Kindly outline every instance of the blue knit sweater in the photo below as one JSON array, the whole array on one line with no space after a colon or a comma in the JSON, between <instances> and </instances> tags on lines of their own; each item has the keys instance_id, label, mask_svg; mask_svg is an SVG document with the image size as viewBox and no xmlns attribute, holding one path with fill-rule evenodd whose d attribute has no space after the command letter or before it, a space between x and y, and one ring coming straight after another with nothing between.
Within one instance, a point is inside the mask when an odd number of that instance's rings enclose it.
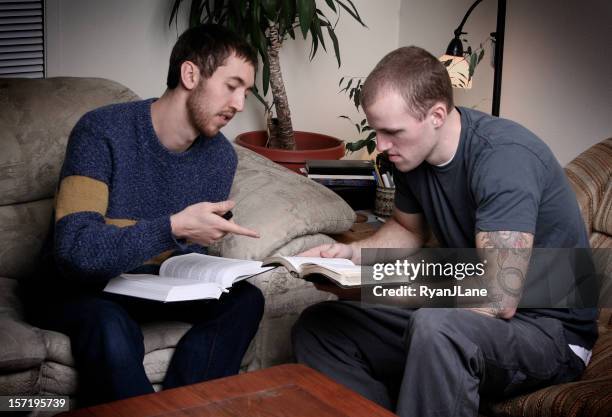
<instances>
[{"instance_id":1,"label":"blue knit sweater","mask_svg":"<svg viewBox=\"0 0 612 417\"><path fill-rule=\"evenodd\" d=\"M57 195L53 253L60 275L86 281L104 281L121 273L140 269L147 264L159 264L161 254L169 255L174 250L202 252L206 249L198 245L186 246L174 238L171 232L170 216L195 203L227 200L238 161L234 149L221 133L211 138L199 136L187 151L179 153L169 151L159 141L152 126L151 105L154 99L141 101L108 106L86 113L73 129L69 140Z\"/></svg>"}]
</instances>

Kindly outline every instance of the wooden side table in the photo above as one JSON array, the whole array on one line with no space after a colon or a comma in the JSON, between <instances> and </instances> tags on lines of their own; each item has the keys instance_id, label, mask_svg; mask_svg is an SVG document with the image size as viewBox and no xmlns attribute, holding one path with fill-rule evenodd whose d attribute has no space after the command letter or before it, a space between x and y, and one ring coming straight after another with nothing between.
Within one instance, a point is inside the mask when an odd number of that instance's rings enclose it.
<instances>
[{"instance_id":1,"label":"wooden side table","mask_svg":"<svg viewBox=\"0 0 612 417\"><path fill-rule=\"evenodd\" d=\"M65 417L104 417L108 416L143 417L157 416L162 417L210 417L214 416L239 417L246 416L287 417L392 417L394 414L304 365L288 364L206 382L77 410L61 414Z\"/></svg>"}]
</instances>

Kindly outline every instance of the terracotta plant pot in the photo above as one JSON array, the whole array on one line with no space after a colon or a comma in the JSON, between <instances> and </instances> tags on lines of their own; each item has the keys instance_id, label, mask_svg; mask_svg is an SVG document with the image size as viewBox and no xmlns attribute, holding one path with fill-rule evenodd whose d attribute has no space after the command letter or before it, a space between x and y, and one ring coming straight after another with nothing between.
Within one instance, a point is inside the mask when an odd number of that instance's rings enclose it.
<instances>
[{"instance_id":1,"label":"terracotta plant pot","mask_svg":"<svg viewBox=\"0 0 612 417\"><path fill-rule=\"evenodd\" d=\"M297 150L287 150L266 148L267 135L267 131L252 131L238 135L235 140L235 143L254 151L263 156L296 172L300 172L299 169L305 166L305 161L316 159L337 160L344 156L345 152L344 142L339 139L326 135L315 133L298 131L294 131Z\"/></svg>"}]
</instances>

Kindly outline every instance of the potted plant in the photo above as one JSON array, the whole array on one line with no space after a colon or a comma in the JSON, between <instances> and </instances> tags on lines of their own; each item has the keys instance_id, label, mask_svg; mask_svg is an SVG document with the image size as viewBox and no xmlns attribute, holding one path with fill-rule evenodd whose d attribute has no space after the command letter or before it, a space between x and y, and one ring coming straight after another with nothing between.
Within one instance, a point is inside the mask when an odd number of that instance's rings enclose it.
<instances>
[{"instance_id":1,"label":"potted plant","mask_svg":"<svg viewBox=\"0 0 612 417\"><path fill-rule=\"evenodd\" d=\"M297 169L295 161L307 159L338 159L344 155L344 141L328 136L311 133L293 131L290 109L281 72L279 53L284 41L289 37L295 39L297 31L301 32L305 40L310 32L311 45L310 60L314 57L320 46L327 52L326 37L330 40L339 66L341 65L339 45L335 30L342 10L365 27L360 15L351 0L325 0L326 5L337 17L335 23L331 22L324 12L318 8L314 0L191 0L189 15L189 25L194 26L203 23L215 23L223 25L242 35L257 51L262 60L262 90L264 97L271 88L273 102L268 106L256 89L256 96L266 105L267 123L267 131L248 132L237 137L235 142L250 148L278 162L290 162L292 169ZM178 10L183 0L174 0L170 22L178 18ZM318 145L328 148L329 156L315 152ZM306 153L306 156L295 155L296 152ZM271 115L274 108L275 116Z\"/></svg>"}]
</instances>

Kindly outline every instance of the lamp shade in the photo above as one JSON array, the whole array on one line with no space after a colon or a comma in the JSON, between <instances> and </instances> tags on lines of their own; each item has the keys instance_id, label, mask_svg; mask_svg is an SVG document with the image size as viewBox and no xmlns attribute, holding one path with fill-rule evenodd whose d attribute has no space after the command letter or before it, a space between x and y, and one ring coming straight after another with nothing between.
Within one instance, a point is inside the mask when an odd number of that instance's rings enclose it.
<instances>
[{"instance_id":1,"label":"lamp shade","mask_svg":"<svg viewBox=\"0 0 612 417\"><path fill-rule=\"evenodd\" d=\"M448 55L445 54L438 59L446 66L453 88L470 89L472 85L472 78L469 74L469 63L464 57Z\"/></svg>"}]
</instances>

